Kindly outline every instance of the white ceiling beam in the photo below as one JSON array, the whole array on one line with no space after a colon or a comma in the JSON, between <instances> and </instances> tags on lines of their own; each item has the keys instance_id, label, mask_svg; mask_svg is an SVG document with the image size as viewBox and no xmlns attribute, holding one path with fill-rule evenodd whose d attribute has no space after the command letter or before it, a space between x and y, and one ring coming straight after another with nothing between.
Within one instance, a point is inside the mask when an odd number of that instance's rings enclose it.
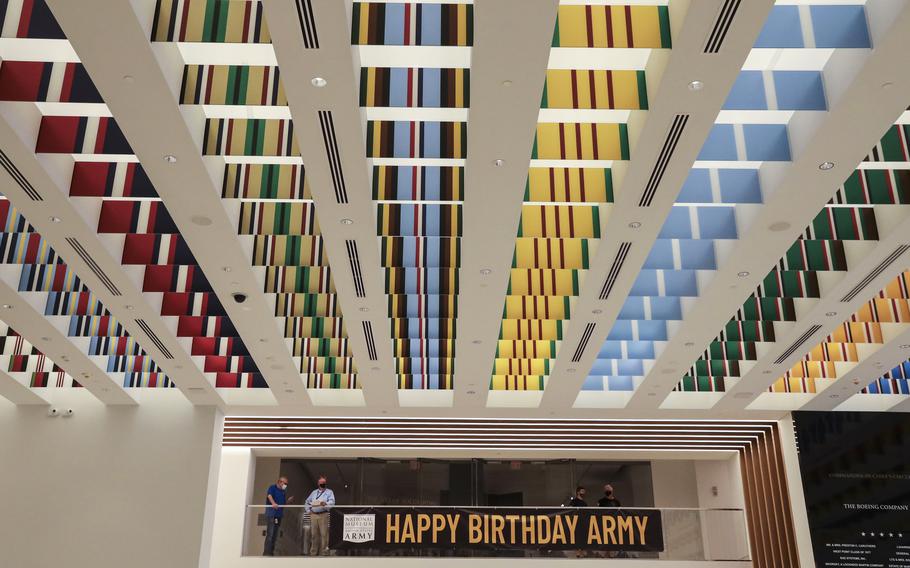
<instances>
[{"instance_id":1,"label":"white ceiling beam","mask_svg":"<svg viewBox=\"0 0 910 568\"><path fill-rule=\"evenodd\" d=\"M22 383L6 372L0 370L0 397L6 398L10 402L17 405L51 405L50 401L44 397L49 393L44 392L40 393L36 390Z\"/></svg>"},{"instance_id":2,"label":"white ceiling beam","mask_svg":"<svg viewBox=\"0 0 910 568\"><path fill-rule=\"evenodd\" d=\"M486 402L502 317L504 298L507 289L541 98L558 4L557 0L482 0L474 4L474 44L472 53L470 106L467 136L468 155L465 167L465 196L463 215L462 257L455 352L457 357L454 383L456 408L483 406ZM521 14L521 26L515 26L515 14ZM498 168L494 160L504 160ZM510 87L502 83L511 80Z\"/></svg>"},{"instance_id":3,"label":"white ceiling beam","mask_svg":"<svg viewBox=\"0 0 910 568\"><path fill-rule=\"evenodd\" d=\"M649 107L647 112L633 113L630 123L631 160L626 164L616 163L613 170L617 180L614 205L581 290L540 405L543 410L556 411L571 407L643 264L726 99L773 5L773 0L749 1L740 4L718 53L705 53L706 42L717 19L722 2L713 0L688 3L688 9L684 12L681 4L669 4L673 46L671 50L654 52L646 67ZM670 156L649 207L639 205L674 122L681 115L689 115L678 144ZM632 243L618 276L606 300L599 300L603 284L624 243ZM595 324L587 345L577 362L571 360L588 324ZM694 92L688 85L695 80L702 81L703 88ZM636 229L631 222L641 223Z\"/></svg>"},{"instance_id":4,"label":"white ceiling beam","mask_svg":"<svg viewBox=\"0 0 910 568\"><path fill-rule=\"evenodd\" d=\"M366 403L371 409L397 407L397 381L391 336L391 328L376 226L376 210L372 201L371 176L366 157L364 117L359 105L360 63L357 50L351 47L350 3L331 0L313 2L313 19L319 47L307 49L295 3L269 0L263 6L281 72L281 78L295 126L295 132L304 162L337 292ZM322 110L330 112L337 148L340 174L346 202L335 197L339 190L333 182L329 150L319 115ZM363 294L358 297L347 249L347 241L356 243L360 271L363 281ZM363 325L366 321L371 326L376 356L371 357ZM317 76L327 81L325 87L317 88L311 82ZM344 218L352 223L342 225Z\"/></svg>"},{"instance_id":5,"label":"white ceiling beam","mask_svg":"<svg viewBox=\"0 0 910 568\"><path fill-rule=\"evenodd\" d=\"M792 244L853 170L907 106L907 94L910 90L910 75L900 72L906 59L906 38L910 30L910 9L905 1L867 5L874 50L835 52L823 72L828 102L828 112L795 114L789 126L792 161L788 164L766 164L761 167L760 176L765 202L722 263L712 279L688 310L678 332L669 340L629 402L631 408L648 408L660 405L708 343L713 339L787 249ZM828 160L836 165L830 170L820 172L819 165ZM749 392L742 379L732 391ZM736 392L726 394L724 404L732 404ZM740 403L751 399L735 399Z\"/></svg>"},{"instance_id":6,"label":"white ceiling beam","mask_svg":"<svg viewBox=\"0 0 910 568\"><path fill-rule=\"evenodd\" d=\"M813 398L799 409L806 411L831 411L849 399L850 395L855 395L886 372L910 358L910 325L903 324L903 330L884 344L866 344L858 345L858 350L864 352L857 363L836 363L839 369L845 368L849 365L849 369L834 380L817 379L816 384L825 384L824 389L817 392ZM890 399L898 403L903 401L899 395L883 394L864 394L863 397L875 397L879 400L886 401ZM893 410L899 410L898 406Z\"/></svg>"},{"instance_id":7,"label":"white ceiling beam","mask_svg":"<svg viewBox=\"0 0 910 568\"><path fill-rule=\"evenodd\" d=\"M250 269L250 255L241 245L234 222L228 215L220 200L220 181L216 183L206 166L200 148L178 104L172 84L158 60L146 32L129 2L113 3L97 0L75 3L65 0L50 0L48 4L79 56L173 219L279 403L306 406L311 403L298 367L275 317L274 301L265 296L262 283ZM180 77L182 61L167 61L171 72ZM240 292L248 296L243 305L233 301L232 294ZM184 381L181 373L173 377L179 386ZM166 155L176 156L176 164L165 161ZM223 271L223 267L231 267L230 273Z\"/></svg>"},{"instance_id":8,"label":"white ceiling beam","mask_svg":"<svg viewBox=\"0 0 910 568\"><path fill-rule=\"evenodd\" d=\"M86 223L80 212L68 198L69 171L51 166L60 166L60 161L50 160L43 164L34 153L41 116L35 105L0 104L0 144L26 185L19 185L6 170L0 175L4 181L3 193L20 211L102 302L107 309L177 385L180 390L195 404L220 405L223 401L214 388L205 378L194 360L183 350L174 334L123 270L119 261L107 253L94 228ZM93 364L84 352L77 352L68 338L48 324L47 332L36 335L57 338L47 348L48 357L63 364L68 356L67 370L81 382L87 380L83 373L106 378L91 392L109 404L134 404L122 386ZM71 237L90 252L92 261L111 282L119 294L109 289L88 263L66 241ZM174 357L169 360L135 322L141 318L169 349ZM19 323L6 319L14 328L40 324L26 318ZM33 200L25 190L29 187L41 195L42 200Z\"/></svg>"},{"instance_id":9,"label":"white ceiling beam","mask_svg":"<svg viewBox=\"0 0 910 568\"><path fill-rule=\"evenodd\" d=\"M902 223L887 228L891 231L878 242L861 242L875 247L861 256L860 262L853 263L854 259L847 258L853 265L846 274L834 274L839 280L825 290L825 281L820 282L823 298L811 300L811 307L806 314L797 309L798 322L775 322L775 341L758 343L760 358L750 366L740 364L745 373L726 391L717 403L716 407L733 410L745 408L812 349L883 288L910 265L910 256L906 249L910 227L910 218L906 206L884 205L878 211L890 212L905 218ZM843 301L870 273L878 272L879 266L887 261L891 261L886 268L866 284L862 291L849 300ZM801 341L799 348L780 362L776 362L789 347ZM886 230L888 220L885 215L879 215L878 224L881 231ZM808 334L815 325L821 326L816 332ZM863 386L875 377L871 377Z\"/></svg>"}]
</instances>

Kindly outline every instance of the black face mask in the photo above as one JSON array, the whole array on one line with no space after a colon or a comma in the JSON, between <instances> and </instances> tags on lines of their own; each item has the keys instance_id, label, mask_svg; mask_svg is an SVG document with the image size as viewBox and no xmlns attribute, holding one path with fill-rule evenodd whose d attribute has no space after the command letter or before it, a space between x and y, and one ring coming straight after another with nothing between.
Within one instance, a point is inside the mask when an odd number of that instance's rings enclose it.
<instances>
[{"instance_id":1,"label":"black face mask","mask_svg":"<svg viewBox=\"0 0 910 568\"><path fill-rule=\"evenodd\" d=\"M321 483L320 485L319 483L319 487L323 489L327 486L326 485L325 483Z\"/></svg>"}]
</instances>

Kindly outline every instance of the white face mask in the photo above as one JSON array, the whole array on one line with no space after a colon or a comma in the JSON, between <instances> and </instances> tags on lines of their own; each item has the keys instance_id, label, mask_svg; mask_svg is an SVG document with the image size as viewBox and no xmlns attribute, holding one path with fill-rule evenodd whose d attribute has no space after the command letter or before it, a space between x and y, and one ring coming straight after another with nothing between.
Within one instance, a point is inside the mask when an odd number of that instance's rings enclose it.
<instances>
[{"instance_id":1,"label":"white face mask","mask_svg":"<svg viewBox=\"0 0 910 568\"><path fill-rule=\"evenodd\" d=\"M287 484L282 484L279 486L281 490L286 490L288 486Z\"/></svg>"}]
</instances>

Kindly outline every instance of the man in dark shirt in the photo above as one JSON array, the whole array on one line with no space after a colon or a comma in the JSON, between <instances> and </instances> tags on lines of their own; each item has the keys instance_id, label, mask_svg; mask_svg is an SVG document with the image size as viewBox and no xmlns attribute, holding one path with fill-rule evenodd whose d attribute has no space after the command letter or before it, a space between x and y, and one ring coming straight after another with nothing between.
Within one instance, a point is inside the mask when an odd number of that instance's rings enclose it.
<instances>
[{"instance_id":1,"label":"man in dark shirt","mask_svg":"<svg viewBox=\"0 0 910 568\"><path fill-rule=\"evenodd\" d=\"M574 507L587 507L587 504L584 499L585 495L585 488L580 486L576 488L575 496L569 501L569 506Z\"/></svg>"},{"instance_id":2,"label":"man in dark shirt","mask_svg":"<svg viewBox=\"0 0 910 568\"><path fill-rule=\"evenodd\" d=\"M266 504L267 529L263 555L268 556L274 556L274 551L284 510L283 506L293 502L294 496L287 497L286 491L288 486L288 481L285 476L281 476L276 483L270 486L267 491Z\"/></svg>"},{"instance_id":3,"label":"man in dark shirt","mask_svg":"<svg viewBox=\"0 0 910 568\"><path fill-rule=\"evenodd\" d=\"M613 487L609 484L604 485L604 496L598 500L598 507L613 507L615 508L622 507L621 502L615 497Z\"/></svg>"}]
</instances>

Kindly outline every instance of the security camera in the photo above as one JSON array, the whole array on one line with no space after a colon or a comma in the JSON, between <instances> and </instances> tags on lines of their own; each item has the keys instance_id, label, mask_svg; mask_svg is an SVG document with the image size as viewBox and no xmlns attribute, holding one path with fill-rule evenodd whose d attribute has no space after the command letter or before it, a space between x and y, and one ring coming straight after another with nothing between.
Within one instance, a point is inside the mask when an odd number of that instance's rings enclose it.
<instances>
[{"instance_id":1,"label":"security camera","mask_svg":"<svg viewBox=\"0 0 910 568\"><path fill-rule=\"evenodd\" d=\"M52 407L48 409L48 415L52 417L55 417L59 415L59 411L56 407Z\"/></svg>"},{"instance_id":2,"label":"security camera","mask_svg":"<svg viewBox=\"0 0 910 568\"><path fill-rule=\"evenodd\" d=\"M70 408L69 408L65 410L63 416L66 417L70 417L74 415L74 409Z\"/></svg>"},{"instance_id":3,"label":"security camera","mask_svg":"<svg viewBox=\"0 0 910 568\"><path fill-rule=\"evenodd\" d=\"M244 303L247 299L247 295L243 293L240 292L236 292L232 294L232 297L236 303L240 304Z\"/></svg>"}]
</instances>

